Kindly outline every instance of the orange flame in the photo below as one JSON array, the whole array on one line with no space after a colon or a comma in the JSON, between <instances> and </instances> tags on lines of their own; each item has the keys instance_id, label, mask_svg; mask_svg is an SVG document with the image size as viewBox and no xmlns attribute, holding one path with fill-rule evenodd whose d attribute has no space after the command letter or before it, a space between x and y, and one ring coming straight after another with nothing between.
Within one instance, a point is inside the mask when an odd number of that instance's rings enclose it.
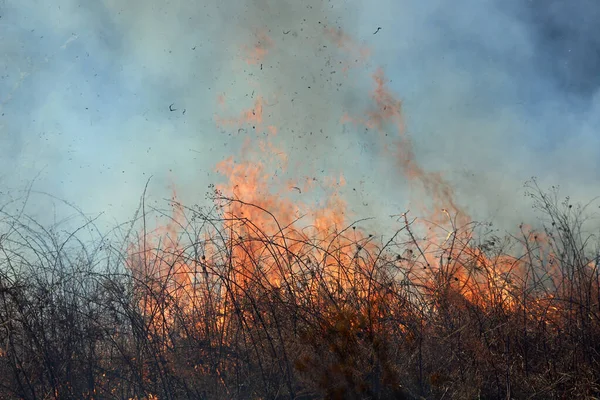
<instances>
[{"instance_id":1,"label":"orange flame","mask_svg":"<svg viewBox=\"0 0 600 400\"><path fill-rule=\"evenodd\" d=\"M226 300L258 287L273 290L283 287L306 296L318 296L320 290L327 290L331 295L351 290L354 295L368 300L370 312L386 313L376 305L385 302L385 292L370 291L375 264L388 257L381 254L382 243L353 226L350 230L346 203L336 191L346 183L344 177L325 179L326 200L319 206L291 200L290 190L303 194L314 189L315 179L283 179L289 163L289 155L276 144L277 130L263 113L264 98L258 96L251 108L235 118L215 118L220 127L252 128L257 137L246 137L239 160L229 157L218 164L215 169L227 178L227 182L218 185L214 201L222 216L214 230L207 230L196 240L205 242L203 258L185 261L184 252L171 238L177 237L178 227L184 224L182 209L174 201L172 222L132 248L132 268L141 277L152 277L170 288L180 307L204 301L202 291L214 290L218 299L216 325L222 328L228 323L225 317L232 305ZM520 305L512 289L525 281L526 261L505 255L490 258L486 250L475 245L471 218L457 202L451 186L441 173L427 170L418 162L411 139L406 133L401 102L388 87L383 70L379 68L373 75L372 106L361 116L342 115L341 123L356 123L379 132L383 154L393 160L401 174L420 195L413 198L428 222L420 222L429 234L425 240L413 232L408 217L404 214L404 228L411 238L403 256L398 255L394 264L402 272L397 284L421 282L419 291L437 293L449 291L475 304L513 309ZM328 30L328 34L337 45L358 60L368 57L368 49L356 45L340 30ZM274 42L263 33L257 34L258 40L245 59L249 63L263 62ZM540 258L549 254L547 237L536 233L534 241L540 248ZM145 308L151 310L162 305L159 300L145 302ZM533 232L526 232L523 244L531 247ZM224 250L219 250L213 238L220 235ZM156 242L162 242L163 253L156 252ZM224 108L226 98L220 95L217 102ZM227 263L226 277L220 275L223 264ZM207 289L199 289L197 283L203 280ZM162 319L156 326L170 323ZM430 207L425 204L424 197L432 203ZM151 247L146 240L155 241Z\"/></svg>"}]
</instances>

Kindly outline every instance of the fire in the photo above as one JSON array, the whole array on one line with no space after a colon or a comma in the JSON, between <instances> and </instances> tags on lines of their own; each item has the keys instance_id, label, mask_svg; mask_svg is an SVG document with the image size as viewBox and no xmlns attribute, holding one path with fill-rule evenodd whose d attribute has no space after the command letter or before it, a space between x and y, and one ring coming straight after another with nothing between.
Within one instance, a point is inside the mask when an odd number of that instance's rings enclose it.
<instances>
[{"instance_id":1,"label":"fire","mask_svg":"<svg viewBox=\"0 0 600 400\"><path fill-rule=\"evenodd\" d=\"M292 187L304 194L314 188L314 179L282 181L272 171L287 171L289 155L274 144L278 128L269 124L264 115L265 98L257 95L252 106L234 118L215 117L218 126L256 134L245 139L240 160L229 157L218 164L215 170L228 178L228 182L218 185L215 200L223 216L221 229L229 235L224 240L229 249L235 273L229 277L243 292L260 275L270 287L278 287L293 276L303 275L302 266L289 261L300 257L324 268L322 274L347 287L360 285L360 275L372 267L363 259L357 264L357 255L375 251L382 244L368 239L365 233L353 226L351 236L341 235L350 226L346 203L335 189L345 184L343 177L323 181L332 190L321 207L291 200L289 192ZM429 229L427 240L413 240L422 256L424 266L422 270L407 269L407 273L424 281L446 279L455 283L460 293L474 299L482 292L485 279L476 278L472 270L484 270L498 280L503 271L491 271L488 266L500 264L490 262L481 251L470 247L472 236L467 227L472 221L455 200L452 188L440 173L427 171L418 163L410 137L406 134L401 102L388 87L383 70L379 68L373 75L372 107L361 116L342 115L341 122L359 124L379 132L382 155L394 159L399 171L420 195L415 200L425 196L433 202L430 210L421 201L419 210L427 219L418 221ZM157 232L153 242L162 242L163 249L179 261L157 260L158 254L146 255L146 259L153 259L152 268L144 267L140 274L161 278L173 275L169 285L177 288L173 297L190 304L195 301L194 289L188 289L197 279L198 266L181 262L181 252L172 240L176 235L176 226L181 226L181 208L174 207L173 222ZM325 28L325 32L338 47L356 61L364 61L370 55L368 48L356 44L341 30ZM269 51L274 48L274 41L263 31L257 31L254 47L242 46L246 62L250 64L265 62ZM340 266L357 265L351 272L345 271L341 280ZM222 93L216 101L222 109L226 107L226 97ZM316 243L328 243L328 249L321 249ZM394 133L391 140L386 140L390 131ZM205 263L209 264L212 257L208 256ZM220 292L219 297L225 299L225 294ZM207 232L202 240L208 241ZM330 256L335 262L329 263ZM210 253L210 245L205 250ZM472 260L478 260L474 266Z\"/></svg>"},{"instance_id":2,"label":"fire","mask_svg":"<svg viewBox=\"0 0 600 400\"><path fill-rule=\"evenodd\" d=\"M494 253L495 243L476 244L475 225L466 211L457 201L451 185L440 172L426 170L418 161L411 139L406 131L401 102L388 86L383 69L378 69L373 75L372 102L362 115L342 115L340 123L360 125L378 133L381 154L397 166L398 175L408 182L413 194L411 199L422 219L402 214L398 220L398 232L388 241L367 233L352 223L347 203L339 191L345 184L345 176L318 178L325 191L322 202L302 201L303 196L316 192L316 177L287 177L290 163L299 162L281 146L277 128L265 113L265 97L257 96L249 108L235 117L215 117L217 125L225 129L236 129L243 144L238 157L230 156L216 165L216 171L227 179L212 192L213 207L210 211L184 210L173 195L171 221L151 234L144 234L138 243L130 249L130 265L142 289L156 287L160 297L146 291L138 303L151 320L152 332L169 344L168 330L190 317L184 334L210 337L212 347L222 346L237 340L256 342L272 340L270 327L280 323L277 307L290 307L288 318L298 321L311 321L311 328L294 334L301 340L317 332L367 331L384 337L391 330L404 332L409 343L416 333L408 326L392 327L390 321L409 320L419 315L434 319L446 311L449 303L513 313L526 307L532 318L552 317L556 304L551 295L529 300L519 290L536 287L540 278L558 287L551 277L527 276L533 265L557 263L548 236L524 227L521 243L526 254L538 256L538 260L520 258L504 253ZM254 64L268 61L268 51L275 47L274 42L262 32L253 48L244 48L246 62ZM357 60L367 58L368 50L355 44L343 32L326 29L333 42ZM191 217L206 221L183 246L178 235ZM262 329L262 335L240 339L240 331L248 332ZM222 110L226 108L226 96L221 94L216 101ZM297 368L304 369L314 361L298 359ZM193 370L202 371L204 367L196 365ZM396 254L389 249L404 249Z\"/></svg>"},{"instance_id":3,"label":"fire","mask_svg":"<svg viewBox=\"0 0 600 400\"><path fill-rule=\"evenodd\" d=\"M346 69L364 64L368 52L342 32L325 27L332 19L280 14L275 0L245 11L275 17L275 21L239 49L235 82L247 70L248 85L217 92L214 121L218 131L230 138L233 151L214 165L219 184L209 186L206 203L185 206L178 198L187 188L173 187L166 211L147 206L146 198L125 233L126 252L112 235L98 232L94 220L81 213L82 226L65 232L59 224L44 228L22 210L11 216L9 202L0 219L0 346L0 398L244 399L355 398L599 398L600 391L598 361L600 337L600 254L589 246L595 233L582 224L585 215L541 191L530 195L543 212L538 227L522 225L510 235L473 220L445 173L428 169L405 119L403 104L382 69L367 70L372 86L357 97L360 80L343 82L340 70L358 79L362 71ZM365 221L355 213L353 193L361 175L380 173L341 154L370 136L375 145L368 148L394 177L380 180L406 188L410 211L394 211L386 229L376 220ZM334 160L351 166L344 171L331 168ZM296 8L289 2L290 10L310 9L311 1ZM376 198L389 188L382 187L368 194Z\"/></svg>"}]
</instances>

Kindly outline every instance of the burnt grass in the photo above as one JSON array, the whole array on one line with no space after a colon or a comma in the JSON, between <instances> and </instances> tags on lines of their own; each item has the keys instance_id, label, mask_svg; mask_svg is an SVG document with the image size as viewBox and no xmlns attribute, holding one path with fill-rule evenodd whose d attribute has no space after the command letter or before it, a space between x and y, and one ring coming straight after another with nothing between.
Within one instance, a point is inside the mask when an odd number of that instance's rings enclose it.
<instances>
[{"instance_id":1,"label":"burnt grass","mask_svg":"<svg viewBox=\"0 0 600 400\"><path fill-rule=\"evenodd\" d=\"M477 224L449 227L439 242L417 240L417 221L404 214L397 231L382 241L378 235L357 235L354 225L331 230L327 235L317 236L283 227L269 233L247 217L230 215L223 210L240 200L220 199L221 206L182 208L182 218L175 220L162 212L162 217L176 226L177 236L150 236L146 223L162 211L142 208L133 220L102 236L91 219L80 213L78 227L65 229L59 224L45 227L23 213L10 213L3 208L0 217L0 399L504 399L600 398L600 289L595 236L585 230L586 209L558 199L556 192L535 191L530 195L538 213L540 229L501 237ZM273 219L269 211L246 203L245 207Z\"/></svg>"}]
</instances>

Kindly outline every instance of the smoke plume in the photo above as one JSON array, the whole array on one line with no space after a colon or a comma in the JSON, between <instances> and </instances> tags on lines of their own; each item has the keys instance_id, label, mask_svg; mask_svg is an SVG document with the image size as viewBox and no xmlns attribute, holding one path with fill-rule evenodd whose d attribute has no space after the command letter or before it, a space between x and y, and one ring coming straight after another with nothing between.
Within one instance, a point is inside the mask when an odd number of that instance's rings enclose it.
<instances>
[{"instance_id":1,"label":"smoke plume","mask_svg":"<svg viewBox=\"0 0 600 400\"><path fill-rule=\"evenodd\" d=\"M594 198L600 180L597 154L600 138L596 131L600 117L600 30L597 23L600 7L596 2L528 1L470 0L429 2L376 0L370 2L249 0L232 2L213 2L140 0L120 1L40 0L34 5L14 0L0 1L0 153L2 189L12 196L34 180L33 189L70 201L91 215L101 212L110 220L130 218L151 175L149 198L156 203L169 196L173 184L184 204L202 203L208 185L222 180L214 166L224 158L239 155L246 139L266 134L268 125L277 127L276 144L288 155L288 175L300 179L314 177L317 182L342 174L347 184L338 189L348 201L353 215L383 217L405 211L415 201L406 178L382 150L381 136L362 126L341 121L344 115L357 115L369 110L374 83L371 75L382 66L390 89L402 102L403 121L417 161L424 170L441 172L459 202L476 220L492 219L507 229L530 217L530 205L523 196L523 182L536 175L542 187L560 184L563 193L582 201ZM244 110L261 111L263 120L254 125L234 123ZM29 204L33 211L55 218L46 200L35 199Z\"/></svg>"}]
</instances>

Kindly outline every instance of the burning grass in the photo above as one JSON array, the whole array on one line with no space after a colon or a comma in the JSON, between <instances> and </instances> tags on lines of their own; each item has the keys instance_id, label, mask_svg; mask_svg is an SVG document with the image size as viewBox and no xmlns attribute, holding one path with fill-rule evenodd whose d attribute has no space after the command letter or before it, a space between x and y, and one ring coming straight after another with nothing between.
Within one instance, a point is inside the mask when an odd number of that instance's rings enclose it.
<instances>
[{"instance_id":1,"label":"burning grass","mask_svg":"<svg viewBox=\"0 0 600 400\"><path fill-rule=\"evenodd\" d=\"M285 192L311 193L317 178L298 182L298 174L283 181L288 165L307 167L304 159L291 160L274 142L280 133L272 120L276 113L309 121L300 108L290 114L281 101L265 102L279 93L257 96L251 109L233 118L214 117L219 126L254 133L244 138L241 162L230 157L216 167L229 181L212 189L208 207L187 207L172 199L166 213L141 206L134 220L105 236L82 214L79 228L45 227L23 214L0 213L0 397L34 399L235 399L598 398L600 394L600 281L596 250L584 230L584 211L531 184L531 199L546 219L545 227L537 231L522 225L518 235L499 237L486 225L474 223L455 200L452 189L441 174L427 170L417 162L411 140L405 131L400 102L389 89L381 69L373 75L375 87L364 115L339 115L343 123L354 123L379 134L380 153L395 164L394 172L406 179L420 215L400 214L394 232L365 232L360 221L349 223L346 204L335 189L345 184L344 177L319 183L324 191L320 205L292 201ZM281 43L260 29L253 45L242 46L244 65L261 69ZM325 28L324 35L356 61L339 63L346 74L350 65L361 66L369 50L357 45L341 31ZM330 60L320 90L340 88ZM150 229L150 217L159 216L159 229ZM226 96L221 94L217 101L224 108ZM306 100L304 111L316 112Z\"/></svg>"},{"instance_id":2,"label":"burning grass","mask_svg":"<svg viewBox=\"0 0 600 400\"><path fill-rule=\"evenodd\" d=\"M535 200L548 218L548 229L536 233L523 226L520 236L501 238L490 235L475 236L477 225L453 226L426 239L418 239L418 221L406 213L399 219L397 231L384 240L360 230L360 225L330 226L282 222L266 208L215 192L212 208L186 208L174 201L164 229L145 233L142 223L150 213L144 210L138 239L126 235L118 247L102 236L84 243L81 232L94 232L92 220L73 233L44 228L27 219L4 214L1 242L0 311L0 390L2 398L226 399L261 398L359 398L590 398L599 395L600 292L597 266L582 231L581 217L569 204L559 205L552 196L537 191Z\"/></svg>"}]
</instances>

